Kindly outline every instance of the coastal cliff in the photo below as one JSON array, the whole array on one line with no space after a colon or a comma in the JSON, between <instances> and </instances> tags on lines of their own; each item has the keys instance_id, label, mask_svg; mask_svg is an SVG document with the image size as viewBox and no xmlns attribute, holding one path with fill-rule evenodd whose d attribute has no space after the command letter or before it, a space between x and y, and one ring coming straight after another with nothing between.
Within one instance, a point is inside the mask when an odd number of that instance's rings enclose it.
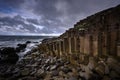
<instances>
[{"instance_id":1,"label":"coastal cliff","mask_svg":"<svg viewBox=\"0 0 120 80\"><path fill-rule=\"evenodd\" d=\"M84 19L77 22L74 26L58 37L51 38L47 38L43 40L42 40L41 44L38 44L37 47L32 50L27 54L20 60L15 64L9 65L11 64L1 64L0 69L0 80L120 80L120 5L117 6L109 9L108 9L90 16ZM24 49L24 47L19 47L25 45L23 44L19 44L16 50L18 51ZM9 50L8 53L10 53Z\"/></svg>"},{"instance_id":2,"label":"coastal cliff","mask_svg":"<svg viewBox=\"0 0 120 80\"><path fill-rule=\"evenodd\" d=\"M109 75L107 78L111 78L110 75L114 75L118 75L120 70L120 62L119 64L120 58L120 14L120 5L117 6L103 11L102 11L88 17L76 23L73 28L71 28L61 35L59 37L50 39L45 39L39 47L40 51L41 52L45 53L50 56L56 56L59 58L66 59L64 60L70 61L70 63L76 66L81 66L85 71L86 72L81 72L80 76L85 76L92 73L92 74L95 72L101 76L102 78L107 75ZM85 67L89 68L88 70L84 69ZM117 79L119 78L120 79L119 75L117 78ZM93 69L94 71L94 72L92 71ZM105 71L109 70L108 71L108 72ZM116 65L116 69L115 67ZM88 71L89 70L91 71ZM86 75L83 75L84 74Z\"/></svg>"}]
</instances>

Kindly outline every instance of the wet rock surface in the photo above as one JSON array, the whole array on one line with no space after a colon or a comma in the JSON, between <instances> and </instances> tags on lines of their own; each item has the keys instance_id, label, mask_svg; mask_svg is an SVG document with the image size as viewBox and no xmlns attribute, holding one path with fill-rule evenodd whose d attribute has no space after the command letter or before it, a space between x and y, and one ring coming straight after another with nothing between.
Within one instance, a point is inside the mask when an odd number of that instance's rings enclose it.
<instances>
[{"instance_id":1,"label":"wet rock surface","mask_svg":"<svg viewBox=\"0 0 120 80\"><path fill-rule=\"evenodd\" d=\"M45 54L42 54L38 52L35 52L27 55L21 60L14 65L1 65L0 68L0 80L118 80L120 79L120 75L119 72L114 69L119 67L119 65L111 66L108 65L112 64L108 61L106 61L104 62L99 60L98 62L94 60L94 56L93 58L89 57L94 61L90 61L89 62L87 65L81 64L77 65L73 65L68 61L61 58L49 56ZM118 64L120 62L115 61L113 62ZM105 67L107 66L108 68ZM90 67L91 66L93 67Z\"/></svg>"},{"instance_id":2,"label":"wet rock surface","mask_svg":"<svg viewBox=\"0 0 120 80\"><path fill-rule=\"evenodd\" d=\"M14 48L10 47L4 47L0 48L0 63L12 63L13 64L17 62L19 57L18 56L16 53L16 50Z\"/></svg>"},{"instance_id":3,"label":"wet rock surface","mask_svg":"<svg viewBox=\"0 0 120 80\"><path fill-rule=\"evenodd\" d=\"M16 51L17 52L24 51L24 50L27 46L27 44L17 44Z\"/></svg>"}]
</instances>

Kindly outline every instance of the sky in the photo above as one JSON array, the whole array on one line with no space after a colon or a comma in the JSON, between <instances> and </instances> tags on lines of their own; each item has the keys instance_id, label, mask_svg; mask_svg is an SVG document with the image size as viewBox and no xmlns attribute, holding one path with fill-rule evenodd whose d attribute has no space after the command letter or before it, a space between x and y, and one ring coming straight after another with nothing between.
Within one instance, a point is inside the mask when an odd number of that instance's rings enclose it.
<instances>
[{"instance_id":1,"label":"sky","mask_svg":"<svg viewBox=\"0 0 120 80\"><path fill-rule=\"evenodd\" d=\"M101 11L108 8L116 6L119 4L120 4L120 0L0 0L0 35L37 35L52 36L57 36L61 34L67 30L68 29L74 27L74 24L82 19L86 18L86 17Z\"/></svg>"}]
</instances>

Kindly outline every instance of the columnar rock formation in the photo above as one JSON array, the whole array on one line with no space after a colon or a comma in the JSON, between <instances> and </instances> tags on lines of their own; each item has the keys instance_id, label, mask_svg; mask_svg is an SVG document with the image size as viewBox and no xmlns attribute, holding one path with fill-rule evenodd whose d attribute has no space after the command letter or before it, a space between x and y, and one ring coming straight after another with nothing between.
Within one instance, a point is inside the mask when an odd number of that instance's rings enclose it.
<instances>
[{"instance_id":1,"label":"columnar rock formation","mask_svg":"<svg viewBox=\"0 0 120 80\"><path fill-rule=\"evenodd\" d=\"M119 6L111 8L95 14L86 18L82 20L81 20L75 24L73 28L71 28L57 38L55 38L43 40L42 44L40 46L40 50L49 54L50 55L56 56L68 59L68 60L75 59L80 61L84 61L85 57L88 56L92 56L96 57L103 56L112 55L110 56L115 56L119 57L120 55L120 4Z\"/></svg>"}]
</instances>

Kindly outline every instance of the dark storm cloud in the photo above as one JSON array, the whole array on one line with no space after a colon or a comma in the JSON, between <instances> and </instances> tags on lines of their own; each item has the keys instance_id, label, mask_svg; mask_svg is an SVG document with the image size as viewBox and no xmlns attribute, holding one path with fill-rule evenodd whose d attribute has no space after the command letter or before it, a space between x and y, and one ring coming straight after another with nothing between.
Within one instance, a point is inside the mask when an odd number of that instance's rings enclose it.
<instances>
[{"instance_id":1,"label":"dark storm cloud","mask_svg":"<svg viewBox=\"0 0 120 80\"><path fill-rule=\"evenodd\" d=\"M0 0L0 11L6 13L10 13L16 11L20 8L21 8L21 7L24 2L24 0Z\"/></svg>"},{"instance_id":2,"label":"dark storm cloud","mask_svg":"<svg viewBox=\"0 0 120 80\"><path fill-rule=\"evenodd\" d=\"M21 29L19 30L24 30L22 31L27 30L31 32L35 32L33 31L37 28L31 24L27 24L25 23L25 19L19 16L19 15L12 18L10 17L0 17L0 23L3 23L1 24L0 25L3 26L10 26L5 28L7 29L5 30L9 30L9 28L14 28L12 29L17 28L19 27L17 26L23 26L19 28Z\"/></svg>"},{"instance_id":3,"label":"dark storm cloud","mask_svg":"<svg viewBox=\"0 0 120 80\"><path fill-rule=\"evenodd\" d=\"M25 19L29 22L35 24L40 25L37 19Z\"/></svg>"},{"instance_id":4,"label":"dark storm cloud","mask_svg":"<svg viewBox=\"0 0 120 80\"><path fill-rule=\"evenodd\" d=\"M5 17L1 17L0 20L0 28L3 29L1 28L5 29L1 26L8 26L6 29L8 30L14 27L17 30L23 31L21 30L27 31L30 33L37 33L51 34L62 33L67 29L71 27L73 27L74 24L81 19L82 19L95 13L100 11L117 5L120 4L120 0L0 0L0 12L6 13L9 14L12 12L18 14L17 16L11 17L9 16ZM22 13L17 13L20 11ZM31 17L33 18L30 18Z\"/></svg>"},{"instance_id":5,"label":"dark storm cloud","mask_svg":"<svg viewBox=\"0 0 120 80\"><path fill-rule=\"evenodd\" d=\"M42 16L44 18L51 20L56 20L57 16L61 14L56 10L55 4L56 4L58 0L36 0L35 3L36 1L36 6L35 4L33 12L37 14Z\"/></svg>"},{"instance_id":6,"label":"dark storm cloud","mask_svg":"<svg viewBox=\"0 0 120 80\"><path fill-rule=\"evenodd\" d=\"M21 6L24 2L26 0L0 0L0 8L7 8L5 7L17 8L21 7Z\"/></svg>"},{"instance_id":7,"label":"dark storm cloud","mask_svg":"<svg viewBox=\"0 0 120 80\"><path fill-rule=\"evenodd\" d=\"M81 19L93 14L97 12L108 8L116 5L120 3L120 0L115 0L117 1L111 0L36 0L36 5L32 8L34 8L33 11L36 14L42 16L43 19L41 19L45 22L43 24L48 27L58 27L58 26L65 27L72 27L75 22ZM51 21L59 25L55 26L57 25L54 26L52 25L50 26L50 25L47 21L47 20Z\"/></svg>"},{"instance_id":8,"label":"dark storm cloud","mask_svg":"<svg viewBox=\"0 0 120 80\"><path fill-rule=\"evenodd\" d=\"M78 14L85 13L83 14L90 15L91 13L94 14L95 12L99 12L97 11L103 10L109 8L118 4L120 4L120 0L115 0L117 1L111 0L83 0L85 1L81 0L65 0L68 5L67 10L68 13L73 15Z\"/></svg>"},{"instance_id":9,"label":"dark storm cloud","mask_svg":"<svg viewBox=\"0 0 120 80\"><path fill-rule=\"evenodd\" d=\"M50 29L46 27L44 28L40 28L41 26L39 28L36 26L40 26L37 24L40 24L36 22L38 22L37 19L28 19L30 18L26 19L23 18L19 15L16 16L12 17L14 18L8 17L0 17L0 28L4 28L6 31L10 31L11 30L17 32L17 31L20 32L22 31L23 33L27 31L27 32L32 33L45 33L49 34L53 33L53 32L52 28L50 31Z\"/></svg>"}]
</instances>

